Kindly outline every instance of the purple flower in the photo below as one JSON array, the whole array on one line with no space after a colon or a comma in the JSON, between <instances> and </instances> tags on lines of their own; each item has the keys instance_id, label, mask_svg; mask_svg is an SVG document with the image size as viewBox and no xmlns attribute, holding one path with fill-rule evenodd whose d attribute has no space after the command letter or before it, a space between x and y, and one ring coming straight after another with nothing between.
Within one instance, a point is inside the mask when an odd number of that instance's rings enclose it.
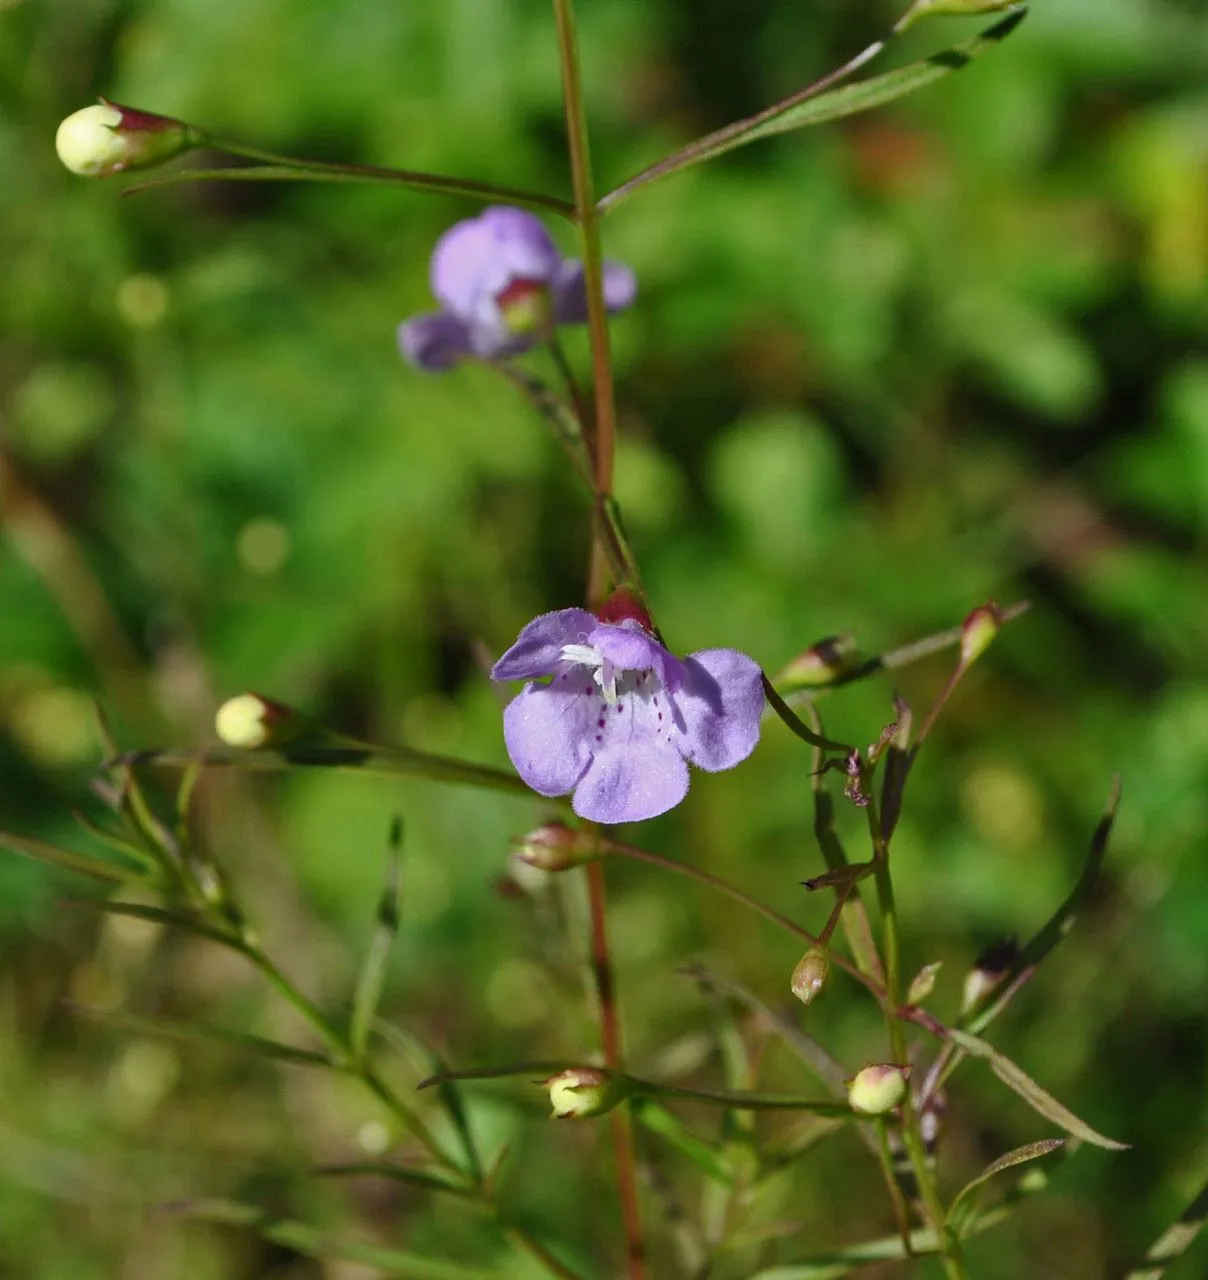
<instances>
[{"instance_id":1,"label":"purple flower","mask_svg":"<svg viewBox=\"0 0 1208 1280\"><path fill-rule=\"evenodd\" d=\"M504 206L489 207L478 217L458 222L439 239L430 262L431 290L443 306L441 311L413 317L398 327L399 344L406 359L420 369L440 372L467 354L488 360L522 351L534 345L554 323L583 323L586 319L586 299L582 263L562 258L540 220L528 211ZM615 312L631 305L636 294L636 278L627 267L614 262L604 262L604 290L607 309Z\"/></svg>"},{"instance_id":2,"label":"purple flower","mask_svg":"<svg viewBox=\"0 0 1208 1280\"><path fill-rule=\"evenodd\" d=\"M764 699L760 666L746 655L730 649L703 650L681 660L669 653L634 616L607 622L585 610L574 608L544 614L528 624L491 671L492 679L530 681L504 711L505 739L511 760L526 783L541 795L558 796L573 791L573 810L586 819L609 824L646 819L668 811L685 797L689 781L688 763L713 772L733 767L750 755L758 741ZM549 683L533 682L549 675Z\"/></svg>"}]
</instances>

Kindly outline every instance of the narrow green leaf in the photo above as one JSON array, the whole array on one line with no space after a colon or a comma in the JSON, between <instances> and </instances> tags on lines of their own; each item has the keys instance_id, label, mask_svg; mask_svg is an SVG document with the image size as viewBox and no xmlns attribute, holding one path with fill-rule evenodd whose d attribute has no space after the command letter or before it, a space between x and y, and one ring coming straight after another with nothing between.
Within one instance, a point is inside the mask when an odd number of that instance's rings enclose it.
<instances>
[{"instance_id":1,"label":"narrow green leaf","mask_svg":"<svg viewBox=\"0 0 1208 1280\"><path fill-rule=\"evenodd\" d=\"M1178 1219L1167 1228L1147 1252L1143 1263L1128 1273L1124 1280L1161 1280L1168 1268L1182 1256L1198 1236L1208 1219L1208 1183L1206 1183Z\"/></svg>"},{"instance_id":2,"label":"narrow green leaf","mask_svg":"<svg viewBox=\"0 0 1208 1280\"><path fill-rule=\"evenodd\" d=\"M1045 1139L1021 1146L999 1157L962 1188L949 1207L947 1218L949 1225L961 1222L973 1208L975 1193L994 1176L1009 1169L1044 1156L1065 1146L1067 1139Z\"/></svg>"},{"instance_id":3,"label":"narrow green leaf","mask_svg":"<svg viewBox=\"0 0 1208 1280\"><path fill-rule=\"evenodd\" d=\"M846 1098L846 1079L850 1073L816 1040L795 1026L790 1019L779 1014L748 988L737 982L717 975L699 965L686 967L684 972L701 984L733 998L764 1021L802 1061L836 1098Z\"/></svg>"},{"instance_id":4,"label":"narrow green leaf","mask_svg":"<svg viewBox=\"0 0 1208 1280\"><path fill-rule=\"evenodd\" d=\"M987 1061L998 1078L1027 1102L1042 1116L1068 1133L1089 1143L1110 1150L1127 1150L1129 1145L1106 1137L1095 1130L1067 1109L1032 1079L1014 1062L978 1036L953 1028L949 1034L954 1043L971 1056Z\"/></svg>"},{"instance_id":5,"label":"narrow green leaf","mask_svg":"<svg viewBox=\"0 0 1208 1280\"><path fill-rule=\"evenodd\" d=\"M250 1034L206 1024L143 1017L131 1014L71 1005L73 1011L94 1021L133 1033L181 1042L202 1041L231 1046L270 1060L296 1065L331 1068L335 1064L326 1056Z\"/></svg>"},{"instance_id":6,"label":"narrow green leaf","mask_svg":"<svg viewBox=\"0 0 1208 1280\"><path fill-rule=\"evenodd\" d=\"M321 1167L313 1171L322 1176L343 1177L367 1176L384 1178L424 1190L455 1195L462 1198L479 1199L478 1189L456 1183L441 1175L430 1171L386 1162L359 1162L340 1165Z\"/></svg>"},{"instance_id":7,"label":"narrow green leaf","mask_svg":"<svg viewBox=\"0 0 1208 1280\"><path fill-rule=\"evenodd\" d=\"M635 1119L647 1129L663 1138L678 1150L711 1179L728 1187L734 1184L733 1172L721 1153L712 1144L696 1136L677 1117L655 1102L640 1097L634 1100L632 1108Z\"/></svg>"},{"instance_id":8,"label":"narrow green leaf","mask_svg":"<svg viewBox=\"0 0 1208 1280\"><path fill-rule=\"evenodd\" d=\"M533 793L519 777L503 770L405 748L384 748L365 746L309 746L291 744L275 749L248 751L222 748L198 751L166 749L144 749L128 753L120 759L127 764L178 767L197 765L252 771L279 771L300 768L352 770L385 775L414 775L435 781L461 784L506 791L531 797Z\"/></svg>"},{"instance_id":9,"label":"narrow green leaf","mask_svg":"<svg viewBox=\"0 0 1208 1280\"><path fill-rule=\"evenodd\" d=\"M439 1099L456 1131L466 1160L466 1168L473 1182L480 1186L486 1179L486 1173L471 1129L460 1089L456 1081L449 1078L447 1065L438 1053L410 1032L379 1019L375 1023L376 1030L388 1043L405 1056L411 1058L417 1055L425 1062L428 1078L436 1079Z\"/></svg>"},{"instance_id":10,"label":"narrow green leaf","mask_svg":"<svg viewBox=\"0 0 1208 1280\"><path fill-rule=\"evenodd\" d=\"M350 1027L350 1044L357 1059L364 1059L369 1034L378 1006L390 952L399 928L399 864L402 839L402 821L396 816L389 836L384 883L377 910L376 924L356 983Z\"/></svg>"},{"instance_id":11,"label":"narrow green leaf","mask_svg":"<svg viewBox=\"0 0 1208 1280\"><path fill-rule=\"evenodd\" d=\"M134 866L126 868L114 862L66 850L37 839L0 831L0 846L15 854L51 865L59 869L114 885L146 883L142 867Z\"/></svg>"},{"instance_id":12,"label":"narrow green leaf","mask_svg":"<svg viewBox=\"0 0 1208 1280\"><path fill-rule=\"evenodd\" d=\"M146 904L117 901L103 901L90 904L100 911L110 914L137 918L183 930L205 938L242 953L246 951L243 941L232 933L223 930L195 916L183 912Z\"/></svg>"},{"instance_id":13,"label":"narrow green leaf","mask_svg":"<svg viewBox=\"0 0 1208 1280\"><path fill-rule=\"evenodd\" d=\"M251 1230L264 1239L283 1245L311 1257L360 1263L402 1280L500 1280L500 1273L461 1265L445 1260L419 1256L384 1246L342 1239L301 1221L275 1218L262 1208L237 1202L221 1200L197 1200L168 1206L168 1210L195 1220Z\"/></svg>"},{"instance_id":14,"label":"narrow green leaf","mask_svg":"<svg viewBox=\"0 0 1208 1280\"><path fill-rule=\"evenodd\" d=\"M975 1033L982 1031L1009 1002L1016 990L1070 931L1096 883L1108 845L1120 797L1120 780L1118 776L1113 781L1106 807L1092 837L1079 879L1066 899L1033 938L1023 946L1011 967L1002 977L979 1011L962 1022L966 1029Z\"/></svg>"},{"instance_id":15,"label":"narrow green leaf","mask_svg":"<svg viewBox=\"0 0 1208 1280\"><path fill-rule=\"evenodd\" d=\"M800 1262L774 1267L759 1272L750 1280L838 1280L860 1267L876 1262L902 1259L907 1256L902 1237L895 1235L837 1249ZM930 1229L917 1229L910 1234L912 1255L934 1254L937 1250L936 1234Z\"/></svg>"},{"instance_id":16,"label":"narrow green leaf","mask_svg":"<svg viewBox=\"0 0 1208 1280\"><path fill-rule=\"evenodd\" d=\"M415 1088L420 1090L436 1086L450 1081L498 1079L522 1076L541 1079L574 1066L582 1066L581 1062L571 1059L556 1060L535 1060L497 1066L441 1071L420 1081Z\"/></svg>"},{"instance_id":17,"label":"narrow green leaf","mask_svg":"<svg viewBox=\"0 0 1208 1280\"><path fill-rule=\"evenodd\" d=\"M831 87L864 65L882 49L886 42L877 42L837 72L750 117L704 136L625 182L598 202L601 212L610 210L641 188L744 145L769 136L838 119L876 108L952 74L1005 39L1025 17L1027 7L1021 6L980 34L950 49L884 75L841 87Z\"/></svg>"}]
</instances>

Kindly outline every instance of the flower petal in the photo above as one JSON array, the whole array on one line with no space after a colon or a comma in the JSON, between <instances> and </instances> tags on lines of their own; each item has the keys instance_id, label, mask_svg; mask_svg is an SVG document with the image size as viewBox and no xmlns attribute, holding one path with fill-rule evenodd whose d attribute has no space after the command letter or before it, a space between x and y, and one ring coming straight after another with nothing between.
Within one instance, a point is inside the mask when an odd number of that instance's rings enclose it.
<instances>
[{"instance_id":1,"label":"flower petal","mask_svg":"<svg viewBox=\"0 0 1208 1280\"><path fill-rule=\"evenodd\" d=\"M708 771L718 771L733 767L751 754L759 740L764 698L761 669L753 659L735 650L717 649L698 652L683 660L684 680L681 690L673 696L675 705L683 720L678 747L691 763Z\"/></svg>"},{"instance_id":2,"label":"flower petal","mask_svg":"<svg viewBox=\"0 0 1208 1280\"><path fill-rule=\"evenodd\" d=\"M594 712L594 699L583 695L579 683L583 673L581 668L573 668L547 686L529 684L504 710L504 734L508 753L519 775L532 789L545 796L559 796L571 792L592 762L590 719Z\"/></svg>"},{"instance_id":3,"label":"flower petal","mask_svg":"<svg viewBox=\"0 0 1208 1280\"><path fill-rule=\"evenodd\" d=\"M560 323L585 323L587 318L587 308L582 262L575 260L562 263L552 283L553 300L555 320ZM630 268L618 262L607 260L603 263L605 304L610 313L624 310L632 304L636 296L637 287L636 276Z\"/></svg>"},{"instance_id":4,"label":"flower petal","mask_svg":"<svg viewBox=\"0 0 1208 1280\"><path fill-rule=\"evenodd\" d=\"M437 312L412 317L399 326L397 333L400 350L407 361L415 367L428 372L438 372L448 369L464 356L471 352L471 340L466 325L457 317L447 312Z\"/></svg>"},{"instance_id":5,"label":"flower petal","mask_svg":"<svg viewBox=\"0 0 1208 1280\"><path fill-rule=\"evenodd\" d=\"M595 623L587 643L621 670L640 670L651 668L660 671L665 660L671 657L667 650L652 636L640 628L638 624Z\"/></svg>"},{"instance_id":6,"label":"flower petal","mask_svg":"<svg viewBox=\"0 0 1208 1280\"><path fill-rule=\"evenodd\" d=\"M687 766L677 751L664 741L653 739L625 744L615 743L598 750L574 792L573 808L582 818L603 823L639 821L664 813L682 801L688 789L689 777Z\"/></svg>"},{"instance_id":7,"label":"flower petal","mask_svg":"<svg viewBox=\"0 0 1208 1280\"><path fill-rule=\"evenodd\" d=\"M516 641L497 661L490 674L493 680L532 679L552 674L560 668L562 648L567 644L584 643L587 637L598 625L596 617L584 609L570 608L541 615L525 626Z\"/></svg>"},{"instance_id":8,"label":"flower petal","mask_svg":"<svg viewBox=\"0 0 1208 1280\"><path fill-rule=\"evenodd\" d=\"M443 234L435 248L431 263L430 279L433 293L449 310L466 317L476 314L481 299L494 297L516 278L551 282L562 260L540 219L524 210L503 206L487 208L479 217L460 221Z\"/></svg>"}]
</instances>

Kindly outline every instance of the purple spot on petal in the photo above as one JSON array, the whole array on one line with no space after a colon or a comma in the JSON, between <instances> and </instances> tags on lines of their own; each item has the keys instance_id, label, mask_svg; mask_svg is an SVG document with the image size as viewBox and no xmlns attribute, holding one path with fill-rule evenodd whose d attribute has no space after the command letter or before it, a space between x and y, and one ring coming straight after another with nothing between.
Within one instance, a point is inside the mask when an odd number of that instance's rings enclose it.
<instances>
[{"instance_id":1,"label":"purple spot on petal","mask_svg":"<svg viewBox=\"0 0 1208 1280\"><path fill-rule=\"evenodd\" d=\"M623 704L617 702L615 709L619 715L623 710Z\"/></svg>"},{"instance_id":2,"label":"purple spot on petal","mask_svg":"<svg viewBox=\"0 0 1208 1280\"><path fill-rule=\"evenodd\" d=\"M602 739L602 735L598 734L594 736L597 742L602 742L603 738Z\"/></svg>"},{"instance_id":3,"label":"purple spot on petal","mask_svg":"<svg viewBox=\"0 0 1208 1280\"><path fill-rule=\"evenodd\" d=\"M598 727L602 729L606 726L606 722L605 718L600 717L597 722Z\"/></svg>"},{"instance_id":4,"label":"purple spot on petal","mask_svg":"<svg viewBox=\"0 0 1208 1280\"><path fill-rule=\"evenodd\" d=\"M584 688L584 693L589 695L592 691L592 687L590 684Z\"/></svg>"}]
</instances>

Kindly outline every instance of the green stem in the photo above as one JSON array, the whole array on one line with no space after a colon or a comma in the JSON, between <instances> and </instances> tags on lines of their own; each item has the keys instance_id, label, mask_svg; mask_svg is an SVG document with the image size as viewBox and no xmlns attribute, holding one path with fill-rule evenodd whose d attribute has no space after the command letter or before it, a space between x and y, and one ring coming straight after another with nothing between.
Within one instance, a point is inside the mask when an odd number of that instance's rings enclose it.
<instances>
[{"instance_id":1,"label":"green stem","mask_svg":"<svg viewBox=\"0 0 1208 1280\"><path fill-rule=\"evenodd\" d=\"M291 1005L311 1028L339 1068L359 1077L366 1086L404 1125L439 1164L460 1176L461 1169L441 1148L419 1115L398 1097L367 1062L359 1061L345 1038L336 1030L318 1007L294 985L291 981L258 946L245 942L240 949L279 995Z\"/></svg>"},{"instance_id":2,"label":"green stem","mask_svg":"<svg viewBox=\"0 0 1208 1280\"><path fill-rule=\"evenodd\" d=\"M280 175L284 178L380 183L515 205L554 213L569 219L574 217L574 206L563 199L523 189L448 176L394 168L320 161L289 156L249 146L239 142L203 133L203 145L226 154L252 160L271 169L288 171ZM198 171L186 170L138 184L129 190L137 190L194 177L239 178L239 169ZM262 170L255 175L259 178L268 177Z\"/></svg>"},{"instance_id":3,"label":"green stem","mask_svg":"<svg viewBox=\"0 0 1208 1280\"><path fill-rule=\"evenodd\" d=\"M862 789L868 797L866 809L870 834L874 850L875 882L883 926L882 955L885 971L886 999L884 1011L892 1061L905 1065L909 1060L903 1016L901 985L900 937L889 860L889 848L882 829L871 776L867 774L861 780ZM963 1251L957 1237L946 1227L946 1214L941 1201L934 1167L928 1160L920 1129L918 1115L909 1089L901 1107L901 1135L918 1187L926 1218L934 1229L945 1272L949 1280L968 1280Z\"/></svg>"}]
</instances>

